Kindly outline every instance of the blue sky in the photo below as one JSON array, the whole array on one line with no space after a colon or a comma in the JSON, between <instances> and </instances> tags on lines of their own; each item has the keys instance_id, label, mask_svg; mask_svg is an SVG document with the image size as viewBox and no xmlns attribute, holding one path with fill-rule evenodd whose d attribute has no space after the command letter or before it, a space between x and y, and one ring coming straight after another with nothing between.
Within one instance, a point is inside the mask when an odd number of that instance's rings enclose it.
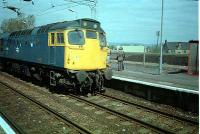
<instances>
[{"instance_id":1,"label":"blue sky","mask_svg":"<svg viewBox=\"0 0 200 134\"><path fill-rule=\"evenodd\" d=\"M96 17L101 23L103 27L107 34L107 38L109 42L120 43L135 43L156 44L156 31L160 31L161 7L161 0L98 0ZM169 41L185 41L198 39L198 2L190 0L164 0L164 14L163 37L163 42L166 38ZM35 15L36 19L36 26L42 25L54 22L69 20L72 20L76 18L90 18L91 16L90 8L83 6L78 6L74 7L65 1L63 0L34 0L34 6L29 2L23 2L23 0L7 0L8 4L20 8L22 12ZM1 7L0 10L0 22L5 19L16 17L16 13L9 10ZM76 12L71 12L67 9L73 9ZM52 4L56 6L51 9ZM0 6L4 6L1 2Z\"/></svg>"}]
</instances>

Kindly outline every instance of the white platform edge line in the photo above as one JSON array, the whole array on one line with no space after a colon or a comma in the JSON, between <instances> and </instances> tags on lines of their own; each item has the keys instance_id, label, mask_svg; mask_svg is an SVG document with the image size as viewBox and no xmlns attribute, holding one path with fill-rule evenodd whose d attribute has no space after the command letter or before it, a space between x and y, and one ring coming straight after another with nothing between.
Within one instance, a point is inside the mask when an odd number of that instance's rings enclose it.
<instances>
[{"instance_id":1,"label":"white platform edge line","mask_svg":"<svg viewBox=\"0 0 200 134\"><path fill-rule=\"evenodd\" d=\"M2 127L6 134L16 134L13 130L1 116L0 117L0 126Z\"/></svg>"},{"instance_id":2,"label":"white platform edge line","mask_svg":"<svg viewBox=\"0 0 200 134\"><path fill-rule=\"evenodd\" d=\"M187 92L185 93L199 94L199 91L196 91L189 89L182 88L176 87L165 85L158 84L154 83L148 82L137 80L135 80L127 78L120 77L116 76L112 76L113 79L123 80L124 81L136 83L141 84L152 86L162 88L168 89L176 91Z\"/></svg>"}]
</instances>

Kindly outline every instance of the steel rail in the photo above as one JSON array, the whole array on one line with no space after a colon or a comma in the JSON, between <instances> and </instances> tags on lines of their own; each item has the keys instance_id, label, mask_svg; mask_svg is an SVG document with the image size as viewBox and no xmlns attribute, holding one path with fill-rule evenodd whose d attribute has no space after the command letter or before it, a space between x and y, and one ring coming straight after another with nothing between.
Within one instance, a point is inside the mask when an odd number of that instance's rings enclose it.
<instances>
[{"instance_id":1,"label":"steel rail","mask_svg":"<svg viewBox=\"0 0 200 134\"><path fill-rule=\"evenodd\" d=\"M106 98L111 98L111 99L119 101L125 104L133 105L138 107L152 111L157 113L162 114L166 116L170 116L171 118L175 118L179 120L187 122L192 124L197 125L199 124L199 122L195 120L192 120L185 118L175 115L163 112L149 107L137 104L133 102L131 102L121 99L111 96L104 94L99 93L97 94Z\"/></svg>"},{"instance_id":2,"label":"steel rail","mask_svg":"<svg viewBox=\"0 0 200 134\"><path fill-rule=\"evenodd\" d=\"M128 120L132 122L133 121L139 123L139 125L142 125L144 127L149 127L154 131L158 132L159 133L165 133L169 134L176 133L171 131L172 130L167 130L156 126L146 122L140 120L136 118L131 117L127 115L123 114L113 110L106 107L104 107L95 103L93 103L89 101L74 95L70 94L71 95L67 95L70 97L83 102L87 103L88 105L92 105L99 108L100 109L104 110L105 112L105 110L110 113L115 115L125 120Z\"/></svg>"},{"instance_id":3,"label":"steel rail","mask_svg":"<svg viewBox=\"0 0 200 134\"><path fill-rule=\"evenodd\" d=\"M20 91L17 90L13 88L7 84L6 84L2 82L0 82L0 84L1 84L8 88L24 97L32 102L36 104L40 107L53 114L65 121L67 125L71 125L69 126L77 128L80 133L89 134L93 134L91 131L86 128L83 127L73 121L72 121L65 116L61 114L49 107L36 100L31 97L26 95Z\"/></svg>"}]
</instances>

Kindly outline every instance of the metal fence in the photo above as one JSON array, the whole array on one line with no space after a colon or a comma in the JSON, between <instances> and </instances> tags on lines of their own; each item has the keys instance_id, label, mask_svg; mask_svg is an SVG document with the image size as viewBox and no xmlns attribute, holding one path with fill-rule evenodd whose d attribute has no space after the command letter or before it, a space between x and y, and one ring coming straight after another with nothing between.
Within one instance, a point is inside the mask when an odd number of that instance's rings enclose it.
<instances>
[{"instance_id":1,"label":"metal fence","mask_svg":"<svg viewBox=\"0 0 200 134\"><path fill-rule=\"evenodd\" d=\"M126 56L125 60L128 61L138 62L155 63L159 63L159 60L160 54L156 53L125 53L125 58ZM186 66L188 65L188 55L186 54L163 54L163 64L175 65ZM112 60L116 60L117 54L117 52L111 52L110 59Z\"/></svg>"}]
</instances>

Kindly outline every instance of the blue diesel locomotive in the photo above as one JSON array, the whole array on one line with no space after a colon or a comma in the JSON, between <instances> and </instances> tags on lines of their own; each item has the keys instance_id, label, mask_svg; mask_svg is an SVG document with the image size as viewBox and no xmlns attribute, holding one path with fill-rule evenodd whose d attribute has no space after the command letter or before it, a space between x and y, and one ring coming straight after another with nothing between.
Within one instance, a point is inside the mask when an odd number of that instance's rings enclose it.
<instances>
[{"instance_id":1,"label":"blue diesel locomotive","mask_svg":"<svg viewBox=\"0 0 200 134\"><path fill-rule=\"evenodd\" d=\"M31 29L16 31L9 34L4 33L0 39L0 63L2 68L31 77L35 78L42 81L48 81L51 86L63 85L68 88L65 89L72 89L78 92L83 93L92 93L104 91L103 87L104 79L111 79L112 75L112 71L108 67L107 63L108 47L106 41L105 33L101 27L99 22L95 20L91 19L79 19L77 20L60 22L56 23L49 24Z\"/></svg>"}]
</instances>

